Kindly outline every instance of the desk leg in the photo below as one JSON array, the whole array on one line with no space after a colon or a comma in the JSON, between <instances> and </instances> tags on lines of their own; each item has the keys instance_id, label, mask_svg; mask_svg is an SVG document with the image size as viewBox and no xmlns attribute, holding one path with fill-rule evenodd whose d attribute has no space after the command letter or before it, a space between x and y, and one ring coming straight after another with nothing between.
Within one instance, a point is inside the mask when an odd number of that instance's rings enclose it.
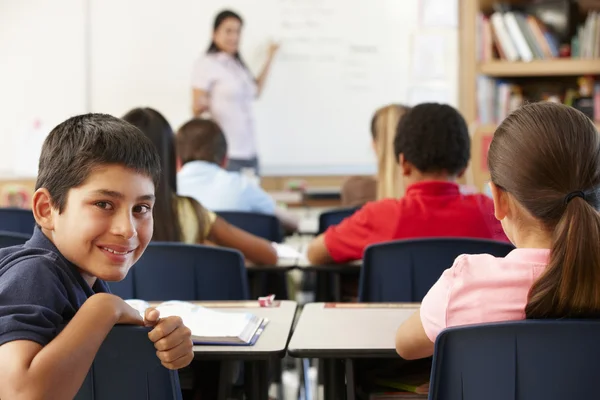
<instances>
[{"instance_id":1,"label":"desk leg","mask_svg":"<svg viewBox=\"0 0 600 400\"><path fill-rule=\"evenodd\" d=\"M330 302L329 295L329 273L324 271L316 271L316 277L315 284L316 288L315 299L316 302Z\"/></svg>"},{"instance_id":2,"label":"desk leg","mask_svg":"<svg viewBox=\"0 0 600 400\"><path fill-rule=\"evenodd\" d=\"M322 364L324 371L324 388L325 400L341 400L345 398L344 391L345 378L343 369L341 364L341 360L335 359L322 359Z\"/></svg>"},{"instance_id":3,"label":"desk leg","mask_svg":"<svg viewBox=\"0 0 600 400\"><path fill-rule=\"evenodd\" d=\"M341 283L341 274L338 272L334 272L336 273L331 273L331 277L333 289L334 302L338 302L336 303L342 302Z\"/></svg>"},{"instance_id":4,"label":"desk leg","mask_svg":"<svg viewBox=\"0 0 600 400\"><path fill-rule=\"evenodd\" d=\"M347 400L355 400L356 396L355 391L356 385L355 380L353 359L345 359L346 391Z\"/></svg>"},{"instance_id":5,"label":"desk leg","mask_svg":"<svg viewBox=\"0 0 600 400\"><path fill-rule=\"evenodd\" d=\"M268 376L269 370L269 362L266 360L247 362L245 368L245 376L246 398L249 400L268 400L269 382Z\"/></svg>"},{"instance_id":6,"label":"desk leg","mask_svg":"<svg viewBox=\"0 0 600 400\"><path fill-rule=\"evenodd\" d=\"M233 366L231 361L221 361L220 364L219 380L218 385L218 400L227 400L229 397L231 385L231 379Z\"/></svg>"}]
</instances>

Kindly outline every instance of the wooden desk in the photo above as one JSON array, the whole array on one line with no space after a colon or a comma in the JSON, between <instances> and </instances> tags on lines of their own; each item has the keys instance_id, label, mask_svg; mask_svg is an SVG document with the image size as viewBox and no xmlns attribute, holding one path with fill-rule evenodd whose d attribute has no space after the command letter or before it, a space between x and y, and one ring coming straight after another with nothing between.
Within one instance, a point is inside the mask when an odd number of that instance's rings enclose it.
<instances>
[{"instance_id":1,"label":"wooden desk","mask_svg":"<svg viewBox=\"0 0 600 400\"><path fill-rule=\"evenodd\" d=\"M398 327L418 309L419 304L411 303L342 303L330 308L323 303L312 303L304 307L288 347L288 352L291 356L301 358L317 358L323 360L326 399L343 399L345 381L347 400L355 399L355 389L353 360L360 358L399 358L395 350L395 334ZM340 360L345 362L345 373L341 366Z\"/></svg>"}]
</instances>

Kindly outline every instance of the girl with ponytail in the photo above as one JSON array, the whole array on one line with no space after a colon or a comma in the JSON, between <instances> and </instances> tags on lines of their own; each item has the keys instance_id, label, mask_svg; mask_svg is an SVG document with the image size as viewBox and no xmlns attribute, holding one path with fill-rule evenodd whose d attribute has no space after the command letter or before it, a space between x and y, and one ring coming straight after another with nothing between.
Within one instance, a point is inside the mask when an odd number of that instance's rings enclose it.
<instances>
[{"instance_id":1,"label":"girl with ponytail","mask_svg":"<svg viewBox=\"0 0 600 400\"><path fill-rule=\"evenodd\" d=\"M420 309L397 330L396 349L405 360L431 356L435 339L442 329L452 326L512 320L550 318L600 318L600 135L591 120L575 109L555 103L533 103L520 108L505 119L496 131L488 153L488 165L491 176L490 186L494 201L495 215L516 249L504 258L496 258L490 255L463 255L457 258L453 266L445 271L423 300Z\"/></svg>"}]
</instances>

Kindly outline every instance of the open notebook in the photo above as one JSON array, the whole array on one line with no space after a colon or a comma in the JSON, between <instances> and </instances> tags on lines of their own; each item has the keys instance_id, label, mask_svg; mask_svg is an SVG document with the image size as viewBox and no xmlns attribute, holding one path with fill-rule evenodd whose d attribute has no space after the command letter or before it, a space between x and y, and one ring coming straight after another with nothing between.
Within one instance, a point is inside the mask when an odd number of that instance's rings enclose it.
<instances>
[{"instance_id":1,"label":"open notebook","mask_svg":"<svg viewBox=\"0 0 600 400\"><path fill-rule=\"evenodd\" d=\"M177 301L168 301L160 304L156 307L159 311L161 317L180 316L185 324L192 331L192 339L195 344L218 345L253 345L261 334L268 321L267 319L258 317L250 313L219 312L187 302ZM149 305L146 301L134 299L125 301L143 315Z\"/></svg>"}]
</instances>

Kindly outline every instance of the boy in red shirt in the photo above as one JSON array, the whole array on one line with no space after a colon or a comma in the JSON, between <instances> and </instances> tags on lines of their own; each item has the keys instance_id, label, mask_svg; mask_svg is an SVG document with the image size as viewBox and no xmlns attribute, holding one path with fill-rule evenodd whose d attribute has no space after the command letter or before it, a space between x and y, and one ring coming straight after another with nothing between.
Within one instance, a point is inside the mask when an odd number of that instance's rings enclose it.
<instances>
[{"instance_id":1,"label":"boy in red shirt","mask_svg":"<svg viewBox=\"0 0 600 400\"><path fill-rule=\"evenodd\" d=\"M314 264L338 263L361 259L365 248L371 244L400 239L432 237L469 237L507 241L500 224L494 217L492 200L481 194L462 195L456 180L464 174L470 158L470 139L466 122L459 112L450 106L434 103L425 103L417 106L406 113L399 122L394 143L395 154L399 162L406 191L405 196L399 199L386 199L368 203L353 215L316 238L310 243L307 255L310 262Z\"/></svg>"}]
</instances>

